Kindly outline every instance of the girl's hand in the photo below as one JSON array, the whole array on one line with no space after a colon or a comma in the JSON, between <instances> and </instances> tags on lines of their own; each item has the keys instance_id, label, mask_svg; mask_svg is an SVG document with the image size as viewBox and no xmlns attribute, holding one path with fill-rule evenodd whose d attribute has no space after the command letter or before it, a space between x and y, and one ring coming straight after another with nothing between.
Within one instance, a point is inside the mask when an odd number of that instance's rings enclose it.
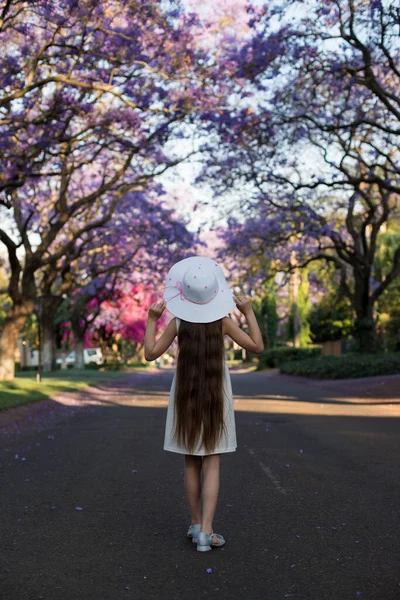
<instances>
[{"instance_id":1,"label":"girl's hand","mask_svg":"<svg viewBox=\"0 0 400 600\"><path fill-rule=\"evenodd\" d=\"M161 316L166 306L166 302L167 301L163 300L162 301L155 303L154 303L149 307L148 314L149 319L157 321Z\"/></svg>"},{"instance_id":2,"label":"girl's hand","mask_svg":"<svg viewBox=\"0 0 400 600\"><path fill-rule=\"evenodd\" d=\"M233 298L235 302L237 307L242 314L246 316L252 311L252 299L248 296L237 296L233 295Z\"/></svg>"}]
</instances>

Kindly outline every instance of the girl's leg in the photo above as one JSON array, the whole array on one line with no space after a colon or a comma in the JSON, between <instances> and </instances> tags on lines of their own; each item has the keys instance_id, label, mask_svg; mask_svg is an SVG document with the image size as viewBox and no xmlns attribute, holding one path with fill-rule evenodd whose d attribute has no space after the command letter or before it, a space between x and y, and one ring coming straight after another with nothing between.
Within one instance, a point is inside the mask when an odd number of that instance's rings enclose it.
<instances>
[{"instance_id":1,"label":"girl's leg","mask_svg":"<svg viewBox=\"0 0 400 600\"><path fill-rule=\"evenodd\" d=\"M185 455L184 468L184 480L187 497L191 513L191 524L198 524L202 522L201 517L201 480L202 458L201 456L191 455Z\"/></svg>"},{"instance_id":2,"label":"girl's leg","mask_svg":"<svg viewBox=\"0 0 400 600\"><path fill-rule=\"evenodd\" d=\"M203 514L201 531L207 533L213 532L212 525L217 503L219 490L220 460L220 454L214 454L212 455L204 456L202 465L203 475L203 485L202 489L203 501ZM217 538L214 538L217 544Z\"/></svg>"}]
</instances>

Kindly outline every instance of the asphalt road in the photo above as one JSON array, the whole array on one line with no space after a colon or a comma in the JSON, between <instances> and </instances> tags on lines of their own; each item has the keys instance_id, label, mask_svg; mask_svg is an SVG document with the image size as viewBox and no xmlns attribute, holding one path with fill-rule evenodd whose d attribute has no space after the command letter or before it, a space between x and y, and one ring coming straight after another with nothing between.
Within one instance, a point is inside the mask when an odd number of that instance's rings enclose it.
<instances>
[{"instance_id":1,"label":"asphalt road","mask_svg":"<svg viewBox=\"0 0 400 600\"><path fill-rule=\"evenodd\" d=\"M0 600L87 600L217 598L233 600L351 600L396 600L400 599L399 490L400 377L373 378L348 382L321 382L270 373L233 373L238 451L222 456L220 496L213 530L226 536L226 546L201 554L185 536L190 520L183 485L183 456L163 451L166 409L172 372L137 374L75 394L62 394L58 402L48 401L0 413L0 475L1 481Z\"/></svg>"}]
</instances>

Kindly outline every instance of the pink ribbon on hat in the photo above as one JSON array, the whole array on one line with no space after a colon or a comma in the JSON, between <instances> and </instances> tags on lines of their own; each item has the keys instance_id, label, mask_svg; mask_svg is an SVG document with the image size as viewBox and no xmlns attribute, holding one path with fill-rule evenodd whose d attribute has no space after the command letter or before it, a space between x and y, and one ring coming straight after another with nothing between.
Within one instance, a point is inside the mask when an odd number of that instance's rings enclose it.
<instances>
[{"instance_id":1,"label":"pink ribbon on hat","mask_svg":"<svg viewBox=\"0 0 400 600\"><path fill-rule=\"evenodd\" d=\"M174 286L166 286L164 289L174 288L179 290L178 293L171 297L165 300L167 301L167 302L179 296L181 296L180 297L182 301L186 300L192 303L203 305L210 303L216 296L218 292L218 290L216 290L216 291L211 299L205 302L197 302L193 300L192 300L185 295L183 291L182 282L178 280Z\"/></svg>"}]
</instances>

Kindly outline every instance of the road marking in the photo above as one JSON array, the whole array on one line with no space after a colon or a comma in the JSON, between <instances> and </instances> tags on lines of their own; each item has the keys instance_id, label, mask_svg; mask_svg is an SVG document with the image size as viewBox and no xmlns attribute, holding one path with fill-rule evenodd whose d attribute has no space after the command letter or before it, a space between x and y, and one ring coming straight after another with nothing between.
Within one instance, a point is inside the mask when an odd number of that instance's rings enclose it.
<instances>
[{"instance_id":1,"label":"road marking","mask_svg":"<svg viewBox=\"0 0 400 600\"><path fill-rule=\"evenodd\" d=\"M279 481L272 472L270 468L271 467L266 466L260 461L258 461L259 464L261 468L264 472L269 478L275 486L275 487L281 494L285 495L287 494L286 490L282 487ZM255 452L250 448L248 448L249 453L253 456L255 456Z\"/></svg>"}]
</instances>

